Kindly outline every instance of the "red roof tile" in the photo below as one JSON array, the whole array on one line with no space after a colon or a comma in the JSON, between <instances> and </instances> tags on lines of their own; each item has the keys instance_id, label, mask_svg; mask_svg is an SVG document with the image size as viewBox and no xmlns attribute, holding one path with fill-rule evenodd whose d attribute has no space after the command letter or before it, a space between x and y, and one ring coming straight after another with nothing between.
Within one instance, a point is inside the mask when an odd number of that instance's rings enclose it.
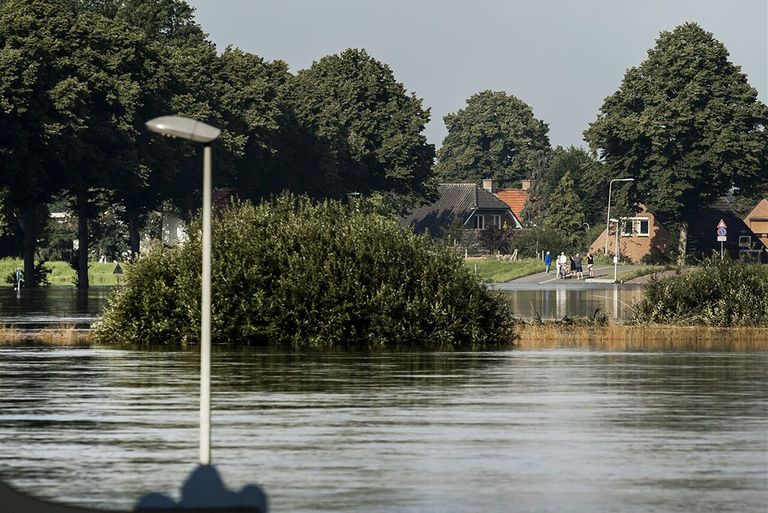
<instances>
[{"instance_id":1,"label":"red roof tile","mask_svg":"<svg viewBox=\"0 0 768 513\"><path fill-rule=\"evenodd\" d=\"M500 190L495 193L498 198L508 205L520 220L522 217L522 211L528 199L528 191L520 189L507 189L505 190Z\"/></svg>"}]
</instances>

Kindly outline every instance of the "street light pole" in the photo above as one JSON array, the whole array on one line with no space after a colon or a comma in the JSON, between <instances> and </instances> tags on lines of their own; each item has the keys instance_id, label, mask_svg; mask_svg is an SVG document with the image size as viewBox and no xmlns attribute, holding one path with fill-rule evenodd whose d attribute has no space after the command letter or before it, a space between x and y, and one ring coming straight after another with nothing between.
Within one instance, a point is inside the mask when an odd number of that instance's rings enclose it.
<instances>
[{"instance_id":1,"label":"street light pole","mask_svg":"<svg viewBox=\"0 0 768 513\"><path fill-rule=\"evenodd\" d=\"M609 185L608 207L607 210L606 233L605 238L605 254L608 255L608 242L609 232L610 216L611 198L612 186L613 182L630 182L634 181L634 178L622 178L620 179L614 179L610 180ZM617 227L618 230L618 224Z\"/></svg>"},{"instance_id":2,"label":"street light pole","mask_svg":"<svg viewBox=\"0 0 768 513\"><path fill-rule=\"evenodd\" d=\"M200 393L200 439L199 458L202 465L210 464L211 420L210 382L211 378L211 281L212 243L211 211L212 195L211 162L211 144L205 144L203 151L204 162L203 171L202 252L201 342L201 370Z\"/></svg>"},{"instance_id":3,"label":"street light pole","mask_svg":"<svg viewBox=\"0 0 768 513\"><path fill-rule=\"evenodd\" d=\"M211 372L211 267L212 256L211 201L212 194L211 149L210 143L220 135L219 129L195 120L179 116L161 116L145 123L148 130L168 136L181 138L204 144L203 153L202 258L201 339L200 404L200 435L199 458L201 465L209 465L211 458L211 430L210 426L211 410L211 392L210 388Z\"/></svg>"}]
</instances>

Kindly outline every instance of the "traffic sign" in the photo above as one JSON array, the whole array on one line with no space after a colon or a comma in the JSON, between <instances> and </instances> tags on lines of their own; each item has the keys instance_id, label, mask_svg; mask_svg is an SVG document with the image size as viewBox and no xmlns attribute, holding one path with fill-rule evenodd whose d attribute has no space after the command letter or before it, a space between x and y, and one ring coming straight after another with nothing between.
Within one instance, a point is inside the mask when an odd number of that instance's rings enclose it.
<instances>
[{"instance_id":1,"label":"traffic sign","mask_svg":"<svg viewBox=\"0 0 768 513\"><path fill-rule=\"evenodd\" d=\"M725 236L727 232L726 229L722 228L718 228L717 233L718 236Z\"/></svg>"},{"instance_id":2,"label":"traffic sign","mask_svg":"<svg viewBox=\"0 0 768 513\"><path fill-rule=\"evenodd\" d=\"M718 235L717 240L719 242L725 242L727 241L727 237L724 235Z\"/></svg>"},{"instance_id":3,"label":"traffic sign","mask_svg":"<svg viewBox=\"0 0 768 513\"><path fill-rule=\"evenodd\" d=\"M727 226L723 219L720 219L720 220L717 226L718 229L726 229L727 227Z\"/></svg>"}]
</instances>

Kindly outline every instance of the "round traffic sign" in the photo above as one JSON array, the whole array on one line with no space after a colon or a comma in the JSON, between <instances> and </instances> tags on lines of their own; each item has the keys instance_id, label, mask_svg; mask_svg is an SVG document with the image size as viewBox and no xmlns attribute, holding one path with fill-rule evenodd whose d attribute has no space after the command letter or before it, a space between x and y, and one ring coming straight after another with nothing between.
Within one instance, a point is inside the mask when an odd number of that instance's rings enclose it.
<instances>
[{"instance_id":1,"label":"round traffic sign","mask_svg":"<svg viewBox=\"0 0 768 513\"><path fill-rule=\"evenodd\" d=\"M722 228L720 228L717 230L717 234L720 236L725 236L726 234L726 229Z\"/></svg>"}]
</instances>

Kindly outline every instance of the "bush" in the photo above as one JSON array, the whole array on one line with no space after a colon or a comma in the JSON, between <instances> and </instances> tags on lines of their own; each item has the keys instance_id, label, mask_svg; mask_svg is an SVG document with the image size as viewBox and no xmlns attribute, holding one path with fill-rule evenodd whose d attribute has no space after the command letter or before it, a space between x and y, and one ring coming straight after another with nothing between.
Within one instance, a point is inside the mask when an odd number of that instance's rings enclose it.
<instances>
[{"instance_id":1,"label":"bush","mask_svg":"<svg viewBox=\"0 0 768 513\"><path fill-rule=\"evenodd\" d=\"M653 277L646 287L645 297L636 307L633 321L637 323L701 324L722 327L767 325L768 321L768 267L757 264L748 264L727 259L722 260L717 256L703 260L700 270L672 277L659 279Z\"/></svg>"},{"instance_id":2,"label":"bush","mask_svg":"<svg viewBox=\"0 0 768 513\"><path fill-rule=\"evenodd\" d=\"M507 304L500 295L489 292L475 280L454 253L398 227L395 222L330 200L316 205L307 199L286 195L257 207L247 203L234 203L214 220L212 337L215 342L262 346L379 348L402 346L440 347L472 347L508 343L512 341L512 327ZM126 284L110 301L101 322L94 327L99 342L150 345L190 344L199 342L200 302L200 220L191 225L189 243L173 248L158 248L139 258L126 275Z\"/></svg>"}]
</instances>

